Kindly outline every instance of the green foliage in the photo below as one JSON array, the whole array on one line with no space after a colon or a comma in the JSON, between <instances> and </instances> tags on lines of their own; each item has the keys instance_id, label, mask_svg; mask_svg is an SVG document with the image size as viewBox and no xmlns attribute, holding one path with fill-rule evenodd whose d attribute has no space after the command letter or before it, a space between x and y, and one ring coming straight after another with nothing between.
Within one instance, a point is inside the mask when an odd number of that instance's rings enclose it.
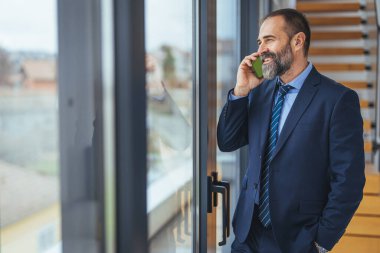
<instances>
[{"instance_id":1,"label":"green foliage","mask_svg":"<svg viewBox=\"0 0 380 253\"><path fill-rule=\"evenodd\" d=\"M163 62L163 67L164 79L168 81L170 81L176 78L175 75L175 59L172 52L172 48L169 46L165 46L165 45L161 47L161 49L165 55Z\"/></svg>"},{"instance_id":2,"label":"green foliage","mask_svg":"<svg viewBox=\"0 0 380 253\"><path fill-rule=\"evenodd\" d=\"M11 64L9 59L8 54L4 49L0 47L0 86L5 85L10 85L10 77L9 79L11 72Z\"/></svg>"}]
</instances>

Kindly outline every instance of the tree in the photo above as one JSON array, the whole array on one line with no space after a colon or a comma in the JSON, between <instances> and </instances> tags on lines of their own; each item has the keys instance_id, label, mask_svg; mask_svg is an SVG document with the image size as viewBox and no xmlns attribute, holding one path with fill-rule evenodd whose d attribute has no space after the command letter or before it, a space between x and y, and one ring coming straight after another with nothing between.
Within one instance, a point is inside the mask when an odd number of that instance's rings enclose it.
<instances>
[{"instance_id":1,"label":"tree","mask_svg":"<svg viewBox=\"0 0 380 253\"><path fill-rule=\"evenodd\" d=\"M11 84L10 76L11 72L11 65L7 51L0 47L0 86L9 85Z\"/></svg>"},{"instance_id":2,"label":"tree","mask_svg":"<svg viewBox=\"0 0 380 253\"><path fill-rule=\"evenodd\" d=\"M165 55L163 61L163 67L164 79L167 81L175 81L176 77L175 76L175 59L172 53L172 48L169 46L164 45L161 48Z\"/></svg>"}]
</instances>

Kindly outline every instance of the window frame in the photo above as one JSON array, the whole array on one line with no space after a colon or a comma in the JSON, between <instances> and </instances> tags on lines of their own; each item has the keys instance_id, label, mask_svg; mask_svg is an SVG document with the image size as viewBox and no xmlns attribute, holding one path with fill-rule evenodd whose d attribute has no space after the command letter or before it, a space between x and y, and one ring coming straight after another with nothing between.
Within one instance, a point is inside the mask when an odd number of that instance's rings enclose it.
<instances>
[{"instance_id":1,"label":"window frame","mask_svg":"<svg viewBox=\"0 0 380 253\"><path fill-rule=\"evenodd\" d=\"M115 136L116 148L116 218L117 222L116 231L116 238L117 252L128 252L143 253L148 252L147 235L147 197L146 193L147 179L147 167L146 156L147 152L146 123L146 102L145 79L145 1L127 0L114 0L114 21L115 89L115 122L116 132Z\"/></svg>"}]
</instances>

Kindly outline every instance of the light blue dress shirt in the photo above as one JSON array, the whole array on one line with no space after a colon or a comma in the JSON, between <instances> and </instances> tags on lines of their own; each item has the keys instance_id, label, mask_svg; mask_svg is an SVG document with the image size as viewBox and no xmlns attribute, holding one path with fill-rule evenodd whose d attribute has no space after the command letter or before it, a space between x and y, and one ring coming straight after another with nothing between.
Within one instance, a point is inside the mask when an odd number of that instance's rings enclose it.
<instances>
[{"instance_id":1,"label":"light blue dress shirt","mask_svg":"<svg viewBox=\"0 0 380 253\"><path fill-rule=\"evenodd\" d=\"M313 66L311 62L309 62L308 66L297 77L288 83L287 84L283 84L283 83L278 75L276 78L278 82L279 81L282 85L291 85L293 88L286 95L284 99L284 103L282 107L282 110L279 125L278 134L280 134L285 122L287 117L302 86L305 80L311 71ZM231 92L229 98L231 100L235 100L243 97L239 96L235 96ZM279 94L278 91L275 98L276 103L279 96Z\"/></svg>"}]
</instances>

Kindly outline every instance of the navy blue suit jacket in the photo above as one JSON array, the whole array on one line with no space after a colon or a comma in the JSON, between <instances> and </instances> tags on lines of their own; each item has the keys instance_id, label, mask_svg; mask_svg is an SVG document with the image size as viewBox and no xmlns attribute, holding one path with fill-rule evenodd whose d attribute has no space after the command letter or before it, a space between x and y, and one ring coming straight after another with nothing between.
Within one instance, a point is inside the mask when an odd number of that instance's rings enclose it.
<instances>
[{"instance_id":1,"label":"navy blue suit jacket","mask_svg":"<svg viewBox=\"0 0 380 253\"><path fill-rule=\"evenodd\" d=\"M346 228L362 198L365 180L364 165L363 123L360 111L359 99L355 92L322 75L313 67L298 94L279 136L273 159L270 165L270 212L273 230L278 243L284 253L304 253L310 251L314 241L327 249L332 249L344 233ZM245 145L249 144L249 164L242 183L242 187L232 224L237 238L240 242L245 241L249 232L255 207L254 202L259 189L263 153L268 131L276 81L265 80L262 84L251 91L248 96L237 100L227 101L221 113L218 125L218 144L221 151L233 151Z\"/></svg>"}]
</instances>

